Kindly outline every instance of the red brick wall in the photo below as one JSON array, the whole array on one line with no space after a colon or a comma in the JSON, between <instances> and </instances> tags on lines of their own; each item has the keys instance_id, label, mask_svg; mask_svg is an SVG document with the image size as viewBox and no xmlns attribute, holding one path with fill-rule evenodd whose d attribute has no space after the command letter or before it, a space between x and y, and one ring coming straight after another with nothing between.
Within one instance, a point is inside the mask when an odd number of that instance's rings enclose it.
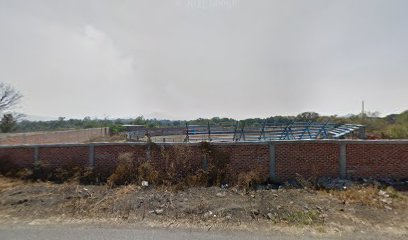
<instances>
[{"instance_id":1,"label":"red brick wall","mask_svg":"<svg viewBox=\"0 0 408 240\"><path fill-rule=\"evenodd\" d=\"M95 156L94 165L95 169L98 169L104 175L110 175L116 167L118 162L118 158L121 153L132 153L135 161L142 161L146 159L146 150L145 152L146 147L141 145L103 145L101 146L95 146L94 151Z\"/></svg>"},{"instance_id":2,"label":"red brick wall","mask_svg":"<svg viewBox=\"0 0 408 240\"><path fill-rule=\"evenodd\" d=\"M347 170L348 177L367 177L382 178L386 177L399 178L408 178L408 144L347 144L346 148Z\"/></svg>"},{"instance_id":3,"label":"red brick wall","mask_svg":"<svg viewBox=\"0 0 408 240\"><path fill-rule=\"evenodd\" d=\"M66 143L79 143L88 141L93 138L106 136L109 132L108 128L92 128L90 129L83 129L62 131L42 132L21 133L11 134L0 134L0 145L10 145L33 144Z\"/></svg>"},{"instance_id":4,"label":"red brick wall","mask_svg":"<svg viewBox=\"0 0 408 240\"><path fill-rule=\"evenodd\" d=\"M34 148L28 147L22 148L24 147L18 147L14 148L0 148L0 167L5 167L1 165L11 163L16 167L21 168L32 168L34 164Z\"/></svg>"},{"instance_id":5,"label":"red brick wall","mask_svg":"<svg viewBox=\"0 0 408 240\"><path fill-rule=\"evenodd\" d=\"M401 143L381 142L325 141L314 141L310 142L275 142L275 173L279 181L296 178L298 174L306 178L322 176L340 177L340 144L346 144L346 169L349 177L377 177L408 178L408 141ZM133 153L134 161L144 161L150 159L155 166L164 174L174 166L180 171L187 169L198 169L203 167L205 151L201 145L193 144L189 145L181 144L148 145L136 144L96 144L94 148L94 168L108 175L115 169L120 153ZM259 168L265 177L269 176L270 164L269 146L265 143L254 144L249 143L211 144L210 151L214 151L208 156L208 162L214 161L218 154L227 154L232 172L237 174ZM84 166L90 166L89 155L89 144L61 145L40 146L38 158L43 164L51 168L72 164ZM24 146L0 147L0 162L11 161L15 163L17 167L32 167L34 163L34 147Z\"/></svg>"},{"instance_id":6,"label":"red brick wall","mask_svg":"<svg viewBox=\"0 0 408 240\"><path fill-rule=\"evenodd\" d=\"M269 149L268 145L264 144L254 145L256 144L247 144L249 145L242 144L237 145L215 145L215 149L222 152L227 153L230 157L230 168L235 172L247 172L253 170L259 171L265 176L269 176Z\"/></svg>"},{"instance_id":7,"label":"red brick wall","mask_svg":"<svg viewBox=\"0 0 408 240\"><path fill-rule=\"evenodd\" d=\"M89 146L79 146L81 147L73 146L70 147L43 147L39 148L39 160L44 168L49 169L54 169L60 167L89 167Z\"/></svg>"},{"instance_id":8,"label":"red brick wall","mask_svg":"<svg viewBox=\"0 0 408 240\"><path fill-rule=\"evenodd\" d=\"M335 177L339 176L339 145L334 143L284 143L275 145L276 167L276 171L277 179L280 180L294 179L298 174L307 179L319 176L324 176Z\"/></svg>"}]
</instances>

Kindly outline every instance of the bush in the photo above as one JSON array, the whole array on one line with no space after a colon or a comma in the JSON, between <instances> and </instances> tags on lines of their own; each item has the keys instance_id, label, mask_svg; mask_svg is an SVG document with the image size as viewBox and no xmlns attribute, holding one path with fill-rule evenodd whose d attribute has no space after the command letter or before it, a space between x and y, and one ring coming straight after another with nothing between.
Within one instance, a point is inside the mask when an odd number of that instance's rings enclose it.
<instances>
[{"instance_id":1,"label":"bush","mask_svg":"<svg viewBox=\"0 0 408 240\"><path fill-rule=\"evenodd\" d=\"M107 180L109 185L112 186L118 185L129 184L135 182L137 179L137 167L133 160L133 154L131 153L124 153L119 155L118 160L119 161L117 166L113 173L109 176Z\"/></svg>"},{"instance_id":2,"label":"bush","mask_svg":"<svg viewBox=\"0 0 408 240\"><path fill-rule=\"evenodd\" d=\"M194 175L190 175L186 177L185 181L186 185L192 187L192 186L196 186L207 187L208 185L208 172L203 170L204 169L198 169Z\"/></svg>"},{"instance_id":3,"label":"bush","mask_svg":"<svg viewBox=\"0 0 408 240\"><path fill-rule=\"evenodd\" d=\"M0 160L0 173L5 176L9 176L13 177L17 173L18 169L22 169L20 167L15 164L12 160L10 160L8 156L3 156Z\"/></svg>"},{"instance_id":4,"label":"bush","mask_svg":"<svg viewBox=\"0 0 408 240\"><path fill-rule=\"evenodd\" d=\"M386 135L390 138L395 139L403 139L408 138L408 125L400 124L396 124L389 126L386 131Z\"/></svg>"},{"instance_id":5,"label":"bush","mask_svg":"<svg viewBox=\"0 0 408 240\"><path fill-rule=\"evenodd\" d=\"M219 186L225 183L231 183L234 181L230 175L230 156L228 153L219 151L213 146L209 143L205 142L202 142L201 145L202 152L207 155L208 162L208 186Z\"/></svg>"},{"instance_id":6,"label":"bush","mask_svg":"<svg viewBox=\"0 0 408 240\"><path fill-rule=\"evenodd\" d=\"M10 160L7 156L3 156L0 160L0 174L7 177L11 177L26 180L30 179L33 175L33 171L27 168L23 168L15 163L14 161Z\"/></svg>"},{"instance_id":7,"label":"bush","mask_svg":"<svg viewBox=\"0 0 408 240\"><path fill-rule=\"evenodd\" d=\"M181 183L184 184L187 177L194 175L201 166L197 166L193 160L195 156L191 148L187 146L176 145L168 148L161 147L160 154L164 161L164 170L160 180L162 184L169 185L176 185Z\"/></svg>"},{"instance_id":8,"label":"bush","mask_svg":"<svg viewBox=\"0 0 408 240\"><path fill-rule=\"evenodd\" d=\"M137 169L138 176L137 176L139 181L147 181L154 184L158 183L159 178L159 174L157 170L154 169L153 165L149 162L145 162L139 165Z\"/></svg>"},{"instance_id":9,"label":"bush","mask_svg":"<svg viewBox=\"0 0 408 240\"><path fill-rule=\"evenodd\" d=\"M117 166L113 173L108 177L107 181L110 186L130 184L135 183L139 183L142 181L147 181L151 183L155 184L159 182L159 173L149 161L143 162L136 162L132 153L124 153L119 155L118 159L119 161Z\"/></svg>"},{"instance_id":10,"label":"bush","mask_svg":"<svg viewBox=\"0 0 408 240\"><path fill-rule=\"evenodd\" d=\"M77 163L66 163L63 165L55 168L55 167L47 165L43 165L38 168L34 168L33 173L33 178L36 179L51 181L56 183L73 182L89 183L94 181L91 181L90 177L93 173L92 169L88 167L83 166Z\"/></svg>"},{"instance_id":11,"label":"bush","mask_svg":"<svg viewBox=\"0 0 408 240\"><path fill-rule=\"evenodd\" d=\"M113 135L118 134L125 131L125 127L121 125L114 125L110 126L110 133Z\"/></svg>"},{"instance_id":12,"label":"bush","mask_svg":"<svg viewBox=\"0 0 408 240\"><path fill-rule=\"evenodd\" d=\"M248 172L243 172L238 174L237 184L236 185L240 188L247 190L248 190L254 187L258 184L260 184L266 181L265 177L261 177L263 176L259 170L260 169L256 169Z\"/></svg>"},{"instance_id":13,"label":"bush","mask_svg":"<svg viewBox=\"0 0 408 240\"><path fill-rule=\"evenodd\" d=\"M223 183L227 183L230 179L229 171L230 155L227 153L219 151L208 143L203 142L200 146L201 151L198 156L191 146L174 145L176 146L166 147L162 146L160 150L160 155L162 159L164 159L163 169L163 174L160 175L159 182L165 185L171 186L175 186L177 191L186 187L201 186L219 186ZM207 155L208 166L203 168L201 159L203 154Z\"/></svg>"},{"instance_id":14,"label":"bush","mask_svg":"<svg viewBox=\"0 0 408 240\"><path fill-rule=\"evenodd\" d=\"M212 151L209 155L210 161L208 169L209 169L209 185L218 186L232 181L231 177L229 176L230 158L229 154L222 152L216 151Z\"/></svg>"}]
</instances>

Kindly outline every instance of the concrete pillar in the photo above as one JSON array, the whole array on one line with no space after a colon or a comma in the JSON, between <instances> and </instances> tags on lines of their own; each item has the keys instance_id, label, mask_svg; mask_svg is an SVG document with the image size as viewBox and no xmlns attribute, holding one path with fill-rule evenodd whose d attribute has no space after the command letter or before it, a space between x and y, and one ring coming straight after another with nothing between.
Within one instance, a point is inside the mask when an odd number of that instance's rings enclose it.
<instances>
[{"instance_id":1,"label":"concrete pillar","mask_svg":"<svg viewBox=\"0 0 408 240\"><path fill-rule=\"evenodd\" d=\"M146 158L147 161L151 161L151 143L147 143Z\"/></svg>"},{"instance_id":2,"label":"concrete pillar","mask_svg":"<svg viewBox=\"0 0 408 240\"><path fill-rule=\"evenodd\" d=\"M275 181L277 180L276 169L276 165L275 148L275 144L271 143L269 143L269 176L270 180Z\"/></svg>"},{"instance_id":3,"label":"concrete pillar","mask_svg":"<svg viewBox=\"0 0 408 240\"><path fill-rule=\"evenodd\" d=\"M362 139L366 139L365 128L365 126L361 126L359 129L359 138Z\"/></svg>"},{"instance_id":4,"label":"concrete pillar","mask_svg":"<svg viewBox=\"0 0 408 240\"><path fill-rule=\"evenodd\" d=\"M37 166L38 168L40 164L39 153L39 146L35 146L34 149L34 165L35 169Z\"/></svg>"},{"instance_id":5,"label":"concrete pillar","mask_svg":"<svg viewBox=\"0 0 408 240\"><path fill-rule=\"evenodd\" d=\"M95 148L94 144L90 144L89 147L88 158L89 156L89 166L93 168L95 165L95 151L94 147Z\"/></svg>"},{"instance_id":6,"label":"concrete pillar","mask_svg":"<svg viewBox=\"0 0 408 240\"><path fill-rule=\"evenodd\" d=\"M208 154L206 153L204 153L203 161L202 164L203 170L208 171Z\"/></svg>"},{"instance_id":7,"label":"concrete pillar","mask_svg":"<svg viewBox=\"0 0 408 240\"><path fill-rule=\"evenodd\" d=\"M347 177L346 174L346 145L345 143L341 143L340 145L340 149L339 166L339 174L341 179L345 179Z\"/></svg>"}]
</instances>

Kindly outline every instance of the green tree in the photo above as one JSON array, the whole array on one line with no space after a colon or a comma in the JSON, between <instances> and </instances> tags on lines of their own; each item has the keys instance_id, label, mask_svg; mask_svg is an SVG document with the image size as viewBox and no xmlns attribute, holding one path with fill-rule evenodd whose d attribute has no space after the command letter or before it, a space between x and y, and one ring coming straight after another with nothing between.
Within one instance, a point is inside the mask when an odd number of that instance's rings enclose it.
<instances>
[{"instance_id":1,"label":"green tree","mask_svg":"<svg viewBox=\"0 0 408 240\"><path fill-rule=\"evenodd\" d=\"M297 118L304 120L317 120L315 119L319 118L319 114L315 112L304 112L302 113L297 115Z\"/></svg>"},{"instance_id":2,"label":"green tree","mask_svg":"<svg viewBox=\"0 0 408 240\"><path fill-rule=\"evenodd\" d=\"M137 125L145 125L146 123L146 121L143 116L138 116L132 123L132 124Z\"/></svg>"},{"instance_id":3,"label":"green tree","mask_svg":"<svg viewBox=\"0 0 408 240\"><path fill-rule=\"evenodd\" d=\"M12 114L4 114L2 119L1 120L0 124L0 128L3 133L7 133L12 132L16 129L17 123L17 122Z\"/></svg>"}]
</instances>

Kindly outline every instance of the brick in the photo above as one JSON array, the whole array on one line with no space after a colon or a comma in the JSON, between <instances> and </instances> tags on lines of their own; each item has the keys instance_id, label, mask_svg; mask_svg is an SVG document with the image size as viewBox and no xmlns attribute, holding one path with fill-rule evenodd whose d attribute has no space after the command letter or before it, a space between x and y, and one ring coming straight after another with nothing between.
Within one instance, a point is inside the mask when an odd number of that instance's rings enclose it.
<instances>
[{"instance_id":1,"label":"brick","mask_svg":"<svg viewBox=\"0 0 408 240\"><path fill-rule=\"evenodd\" d=\"M177 167L177 171L182 172L186 169L193 171L203 167L204 153L201 145L187 144L144 145L140 144L95 144L94 151L95 169L102 171L106 174L110 174L115 169L120 153L133 153L134 161L150 161L163 174L173 167ZM298 174L307 179L324 176L333 177L339 177L340 171L339 166L340 144L336 142L317 142L283 142L275 143L275 163L277 180L281 181L296 178ZM390 177L399 179L408 178L408 144L402 143L383 142L366 144L360 143L346 143L346 171L349 177L372 177L377 178ZM232 174L237 174L260 168L262 176L269 177L269 149L268 144L257 143L253 144L242 143L238 144L211 144L212 150L229 156L230 163L229 167ZM89 145L77 145L39 146L39 159L43 165L52 168L61 167L69 165L89 166ZM0 147L0 161L11 161L19 168L32 168L34 163L34 147L30 146ZM218 156L211 154L207 160L209 164Z\"/></svg>"}]
</instances>

